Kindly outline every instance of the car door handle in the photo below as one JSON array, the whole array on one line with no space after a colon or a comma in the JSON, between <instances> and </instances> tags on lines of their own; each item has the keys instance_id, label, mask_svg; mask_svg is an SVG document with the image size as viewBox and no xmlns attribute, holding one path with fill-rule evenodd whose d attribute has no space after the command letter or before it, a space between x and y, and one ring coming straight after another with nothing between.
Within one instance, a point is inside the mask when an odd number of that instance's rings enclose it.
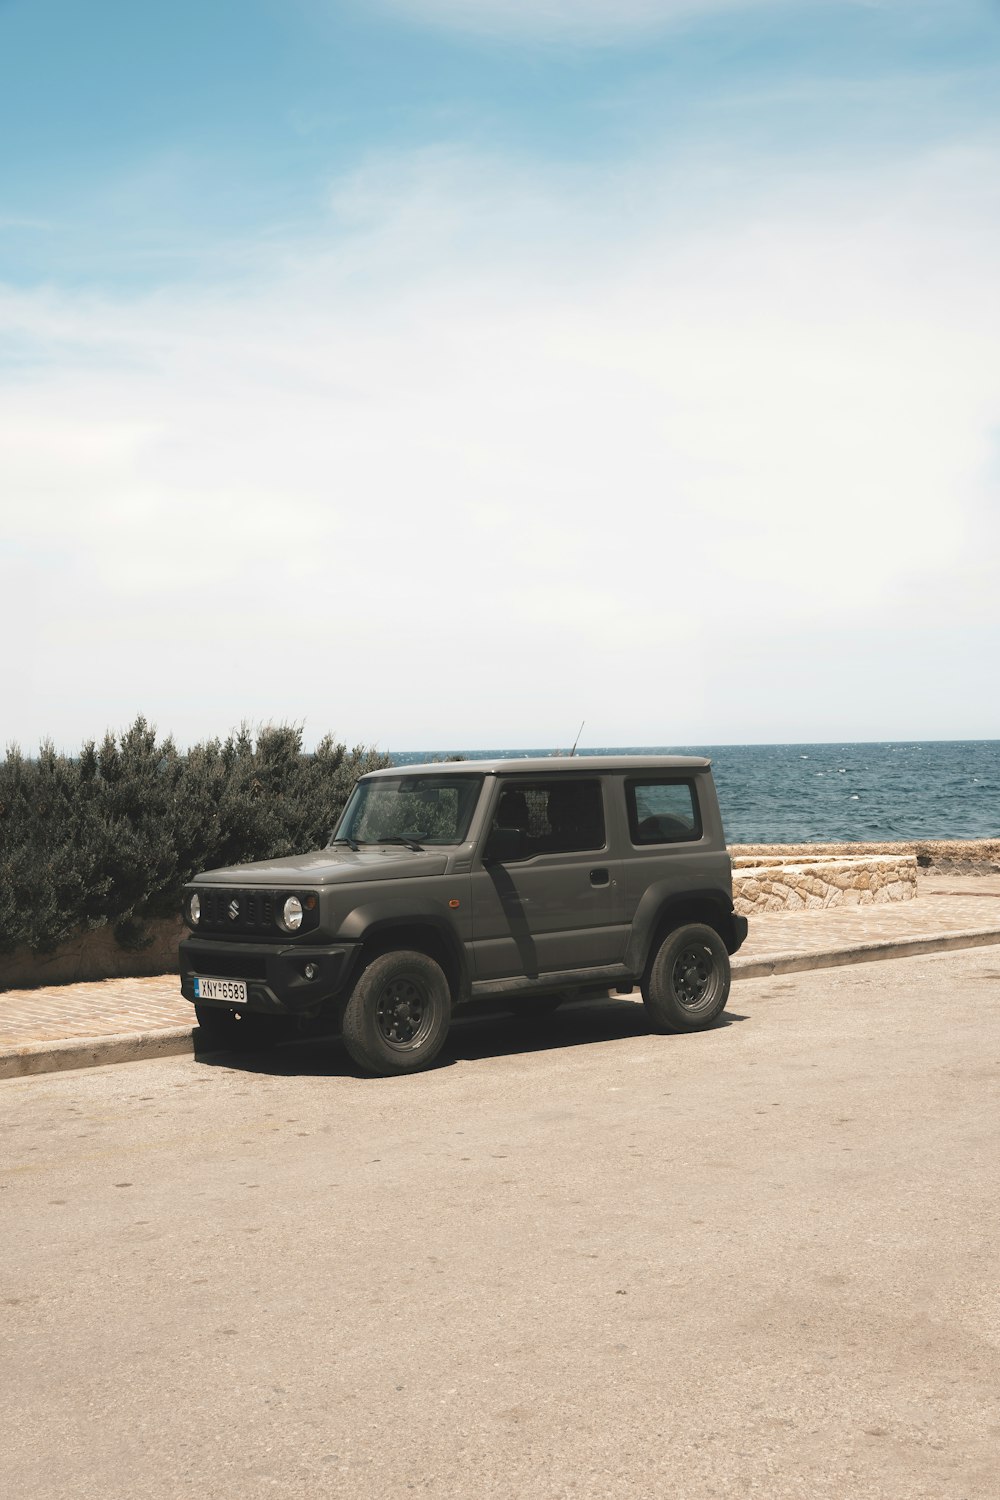
<instances>
[{"instance_id":1,"label":"car door handle","mask_svg":"<svg viewBox=\"0 0 1000 1500\"><path fill-rule=\"evenodd\" d=\"M595 868L590 871L590 882L592 886L603 886L610 884L610 877L608 869L604 868Z\"/></svg>"}]
</instances>

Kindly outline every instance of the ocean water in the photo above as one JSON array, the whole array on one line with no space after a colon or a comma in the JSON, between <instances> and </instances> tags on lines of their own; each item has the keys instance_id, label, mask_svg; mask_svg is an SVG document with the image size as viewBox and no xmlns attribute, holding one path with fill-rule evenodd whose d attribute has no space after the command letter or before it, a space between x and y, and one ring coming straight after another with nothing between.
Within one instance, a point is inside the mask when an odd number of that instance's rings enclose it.
<instances>
[{"instance_id":1,"label":"ocean water","mask_svg":"<svg viewBox=\"0 0 1000 1500\"><path fill-rule=\"evenodd\" d=\"M1000 740L827 744L721 745L590 748L576 751L581 759L598 754L690 754L710 757L729 843L789 843L1000 838ZM478 751L436 750L392 752L393 763L402 765L460 754L470 760L552 755L550 748L508 749Z\"/></svg>"}]
</instances>

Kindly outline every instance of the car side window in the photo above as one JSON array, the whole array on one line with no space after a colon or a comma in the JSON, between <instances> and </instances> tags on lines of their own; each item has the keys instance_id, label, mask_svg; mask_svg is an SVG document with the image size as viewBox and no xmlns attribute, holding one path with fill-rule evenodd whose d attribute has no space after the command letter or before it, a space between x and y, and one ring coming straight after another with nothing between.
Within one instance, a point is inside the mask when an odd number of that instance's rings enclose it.
<instances>
[{"instance_id":1,"label":"car side window","mask_svg":"<svg viewBox=\"0 0 1000 1500\"><path fill-rule=\"evenodd\" d=\"M502 788L493 825L494 829L517 829L523 836L523 859L541 853L563 853L602 849L605 844L605 824L601 783L595 779L560 778L558 779L509 782Z\"/></svg>"},{"instance_id":2,"label":"car side window","mask_svg":"<svg viewBox=\"0 0 1000 1500\"><path fill-rule=\"evenodd\" d=\"M634 845L660 844L698 840L703 835L697 798L692 781L651 779L647 780L629 780L626 784L626 798L631 839Z\"/></svg>"}]
</instances>

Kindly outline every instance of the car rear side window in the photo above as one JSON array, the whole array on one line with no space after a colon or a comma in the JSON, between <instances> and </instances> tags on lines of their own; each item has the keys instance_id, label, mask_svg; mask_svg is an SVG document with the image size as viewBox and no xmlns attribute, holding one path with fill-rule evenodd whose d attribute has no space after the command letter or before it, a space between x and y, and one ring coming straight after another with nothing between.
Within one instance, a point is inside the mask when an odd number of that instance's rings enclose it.
<instances>
[{"instance_id":1,"label":"car rear side window","mask_svg":"<svg viewBox=\"0 0 1000 1500\"><path fill-rule=\"evenodd\" d=\"M626 794L631 840L634 845L662 844L698 840L702 835L701 819L693 781L687 780L642 779L626 781Z\"/></svg>"}]
</instances>

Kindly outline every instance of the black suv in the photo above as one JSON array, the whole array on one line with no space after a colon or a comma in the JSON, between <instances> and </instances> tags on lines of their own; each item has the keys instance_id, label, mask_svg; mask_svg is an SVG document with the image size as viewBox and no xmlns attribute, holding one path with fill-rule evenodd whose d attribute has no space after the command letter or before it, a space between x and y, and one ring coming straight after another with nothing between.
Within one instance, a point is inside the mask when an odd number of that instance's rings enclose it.
<instances>
[{"instance_id":1,"label":"black suv","mask_svg":"<svg viewBox=\"0 0 1000 1500\"><path fill-rule=\"evenodd\" d=\"M221 1045L256 1044L288 1034L290 1022L337 1025L353 1059L370 1073L406 1073L429 1065L445 1041L454 1007L473 998L496 998L516 1009L549 1010L572 996L640 991L655 1030L695 1030L711 1025L726 1005L730 984L729 956L745 941L747 921L733 912L731 872L709 761L700 758L593 756L419 765L375 772L360 779L327 846L315 852L203 873L184 889L184 916L193 934L180 943L182 993L193 1002L201 1032Z\"/></svg>"}]
</instances>

